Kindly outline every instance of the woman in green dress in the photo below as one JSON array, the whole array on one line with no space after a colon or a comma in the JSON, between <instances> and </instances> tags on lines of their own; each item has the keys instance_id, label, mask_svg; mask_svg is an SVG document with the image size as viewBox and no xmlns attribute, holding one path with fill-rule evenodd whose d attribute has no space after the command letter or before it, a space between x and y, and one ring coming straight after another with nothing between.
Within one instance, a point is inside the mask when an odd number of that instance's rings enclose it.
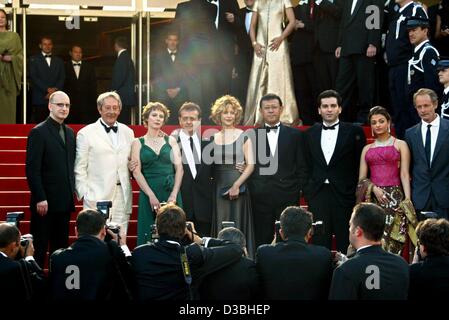
<instances>
[{"instance_id":1,"label":"woman in green dress","mask_svg":"<svg viewBox=\"0 0 449 320\"><path fill-rule=\"evenodd\" d=\"M16 99L21 87L23 60L23 53L20 36L14 32L8 31L7 13L2 9L0 9L0 124L16 124Z\"/></svg>"},{"instance_id":2,"label":"woman in green dress","mask_svg":"<svg viewBox=\"0 0 449 320\"><path fill-rule=\"evenodd\" d=\"M161 129L169 116L169 111L166 106L158 102L150 102L144 109L142 115L142 121L148 130L146 135L135 140L132 145L132 160L137 162L137 166L133 171L133 175L141 189L139 197L138 208L137 246L147 243L151 238L151 226L154 222L154 218L160 207L162 202L170 202L182 207L181 198L179 193L183 172L180 150L174 137L166 135Z\"/></svg>"}]
</instances>

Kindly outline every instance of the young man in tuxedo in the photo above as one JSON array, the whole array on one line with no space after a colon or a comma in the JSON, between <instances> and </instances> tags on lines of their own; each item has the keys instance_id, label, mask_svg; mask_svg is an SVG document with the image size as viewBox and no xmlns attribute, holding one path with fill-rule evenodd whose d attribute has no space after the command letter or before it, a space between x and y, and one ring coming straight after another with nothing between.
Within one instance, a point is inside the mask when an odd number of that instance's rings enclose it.
<instances>
[{"instance_id":1,"label":"young man in tuxedo","mask_svg":"<svg viewBox=\"0 0 449 320\"><path fill-rule=\"evenodd\" d=\"M34 237L34 244L36 251L35 257L38 264L44 267L48 246L50 254L57 249L68 246L70 213L74 211L74 199L73 195L75 190L74 165L75 157L75 136L73 130L64 124L70 109L70 99L63 91L56 91L50 95L48 105L50 116L31 130L28 136L26 158L26 176L31 194L30 203L31 216L30 231Z\"/></svg>"},{"instance_id":2,"label":"young man in tuxedo","mask_svg":"<svg viewBox=\"0 0 449 320\"><path fill-rule=\"evenodd\" d=\"M372 203L362 203L355 206L350 220L349 237L352 246L357 250L354 256L335 269L332 280L329 296L329 300L407 300L409 284L409 268L407 262L401 257L383 250L381 241L385 226L385 213L383 209L377 205Z\"/></svg>"},{"instance_id":3,"label":"young man in tuxedo","mask_svg":"<svg viewBox=\"0 0 449 320\"><path fill-rule=\"evenodd\" d=\"M87 124L93 122L97 115L96 108L97 87L95 70L89 62L83 60L83 49L78 45L73 45L69 53L71 60L66 63L65 70L66 77L65 79L64 90L69 96L71 100L72 109L67 122L78 124Z\"/></svg>"},{"instance_id":4,"label":"young man in tuxedo","mask_svg":"<svg viewBox=\"0 0 449 320\"><path fill-rule=\"evenodd\" d=\"M255 168L249 182L252 208L254 217L255 239L257 245L271 243L273 237L275 221L279 219L281 213L287 206L299 204L300 196L307 180L307 167L304 156L303 133L298 129L285 126L279 122L283 108L282 100L276 94L268 94L260 99L259 107L265 126L255 129L249 133L254 147Z\"/></svg>"},{"instance_id":5,"label":"young man in tuxedo","mask_svg":"<svg viewBox=\"0 0 449 320\"><path fill-rule=\"evenodd\" d=\"M134 132L127 126L117 121L122 109L122 103L119 95L115 92L107 92L100 95L97 100L98 111L101 117L96 122L86 126L79 131L77 137L75 169L76 191L79 199L83 199L83 209L97 209L97 201L106 200L112 201L112 206L110 210L110 221L119 224L121 228L122 236L126 236L129 220L132 210L132 191L128 166L128 160L131 150L131 145L134 139Z\"/></svg>"},{"instance_id":6,"label":"young man in tuxedo","mask_svg":"<svg viewBox=\"0 0 449 320\"><path fill-rule=\"evenodd\" d=\"M305 196L309 206L309 210L313 213L315 219L323 221L324 232L313 236L313 243L325 246L330 249L332 248L332 235L336 236L337 251L346 252L348 245L348 223L352 208L355 203L355 192L358 181L358 172L361 153L366 141L362 128L349 123L340 122L339 117L342 111L340 94L333 90L328 90L321 93L318 97L318 112L323 119L323 123L317 123L306 131L306 147L308 171L310 172L309 179L305 191Z\"/></svg>"}]
</instances>

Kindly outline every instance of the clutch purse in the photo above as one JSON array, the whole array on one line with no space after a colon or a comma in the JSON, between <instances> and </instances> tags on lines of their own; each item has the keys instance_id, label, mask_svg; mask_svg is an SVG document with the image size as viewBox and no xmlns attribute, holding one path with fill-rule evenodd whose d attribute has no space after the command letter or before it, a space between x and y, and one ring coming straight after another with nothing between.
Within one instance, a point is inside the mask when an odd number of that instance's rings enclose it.
<instances>
[{"instance_id":1,"label":"clutch purse","mask_svg":"<svg viewBox=\"0 0 449 320\"><path fill-rule=\"evenodd\" d=\"M228 194L229 189L233 186L226 186L228 187L223 187L220 189L220 193L223 198L229 198L229 192ZM245 193L247 189L246 184L242 184L239 188L239 194Z\"/></svg>"}]
</instances>

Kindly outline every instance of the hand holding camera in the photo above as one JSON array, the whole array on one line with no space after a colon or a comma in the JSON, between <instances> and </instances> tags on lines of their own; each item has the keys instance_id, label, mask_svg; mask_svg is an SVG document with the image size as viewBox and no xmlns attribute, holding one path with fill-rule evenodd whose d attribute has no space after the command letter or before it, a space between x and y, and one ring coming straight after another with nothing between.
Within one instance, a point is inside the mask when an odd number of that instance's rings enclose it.
<instances>
[{"instance_id":1,"label":"hand holding camera","mask_svg":"<svg viewBox=\"0 0 449 320\"><path fill-rule=\"evenodd\" d=\"M23 257L34 256L35 248L34 250L33 241L33 236L30 234L26 234L22 236L21 235L20 244L20 249L21 257Z\"/></svg>"}]
</instances>

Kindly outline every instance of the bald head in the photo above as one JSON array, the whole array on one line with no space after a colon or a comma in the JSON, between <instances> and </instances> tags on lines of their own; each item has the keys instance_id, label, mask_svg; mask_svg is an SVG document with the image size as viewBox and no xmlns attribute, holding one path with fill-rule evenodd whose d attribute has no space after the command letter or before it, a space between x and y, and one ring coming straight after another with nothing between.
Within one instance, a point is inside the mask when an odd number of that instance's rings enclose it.
<instances>
[{"instance_id":1,"label":"bald head","mask_svg":"<svg viewBox=\"0 0 449 320\"><path fill-rule=\"evenodd\" d=\"M70 108L70 98L65 92L61 91L56 91L50 95L49 99L49 103L50 117L56 121L62 124L69 114Z\"/></svg>"}]
</instances>

